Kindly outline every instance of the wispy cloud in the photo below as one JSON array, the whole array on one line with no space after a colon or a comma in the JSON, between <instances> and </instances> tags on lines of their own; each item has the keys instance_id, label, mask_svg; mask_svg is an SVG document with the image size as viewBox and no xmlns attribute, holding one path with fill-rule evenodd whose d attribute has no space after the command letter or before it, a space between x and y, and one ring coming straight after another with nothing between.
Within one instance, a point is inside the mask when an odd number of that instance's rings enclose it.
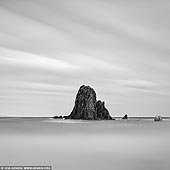
<instances>
[{"instance_id":1,"label":"wispy cloud","mask_svg":"<svg viewBox=\"0 0 170 170\"><path fill-rule=\"evenodd\" d=\"M72 53L74 54L69 53L71 54L67 54L65 55L69 58L66 60L70 60L71 63L71 61L77 65L81 66L81 68L87 71L89 70L92 71L96 69L96 70L101 71L99 70L103 71L107 71L122 72L129 72L130 70L129 68L123 65L116 63L111 63L108 61L103 57L100 58L100 57L95 56L86 54L78 53Z\"/></svg>"},{"instance_id":2,"label":"wispy cloud","mask_svg":"<svg viewBox=\"0 0 170 170\"><path fill-rule=\"evenodd\" d=\"M15 65L19 67L23 67L38 68L46 70L59 71L67 72L77 70L81 69L79 67L79 66L68 63L68 62L57 59L52 58L48 57L42 56L37 55L25 52L18 51L9 49L1 48L0 49L0 61L4 63L9 64Z\"/></svg>"},{"instance_id":3,"label":"wispy cloud","mask_svg":"<svg viewBox=\"0 0 170 170\"><path fill-rule=\"evenodd\" d=\"M118 81L121 85L132 88L147 89L154 89L160 86L159 84L149 81L145 80L135 79L137 80L120 80Z\"/></svg>"}]
</instances>

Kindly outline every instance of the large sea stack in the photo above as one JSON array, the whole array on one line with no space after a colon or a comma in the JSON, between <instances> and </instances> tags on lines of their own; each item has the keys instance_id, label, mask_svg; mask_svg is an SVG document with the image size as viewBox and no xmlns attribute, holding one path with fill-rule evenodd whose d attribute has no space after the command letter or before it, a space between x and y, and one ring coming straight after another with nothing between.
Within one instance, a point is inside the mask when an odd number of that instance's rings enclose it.
<instances>
[{"instance_id":1,"label":"large sea stack","mask_svg":"<svg viewBox=\"0 0 170 170\"><path fill-rule=\"evenodd\" d=\"M77 95L76 96L75 104L73 109L70 115L66 117L69 119L75 119L92 120L102 120L106 119L107 120L111 120L112 118L109 113L109 112L105 107L105 106L104 102L100 101L101 100L97 101L96 98L96 93L92 87L83 85L79 88Z\"/></svg>"}]
</instances>

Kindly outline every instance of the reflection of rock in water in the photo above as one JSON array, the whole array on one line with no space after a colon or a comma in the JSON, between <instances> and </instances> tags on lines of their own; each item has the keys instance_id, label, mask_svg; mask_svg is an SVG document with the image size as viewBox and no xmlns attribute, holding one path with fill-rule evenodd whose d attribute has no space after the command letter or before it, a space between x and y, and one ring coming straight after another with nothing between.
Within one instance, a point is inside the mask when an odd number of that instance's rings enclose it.
<instances>
[{"instance_id":1,"label":"reflection of rock in water","mask_svg":"<svg viewBox=\"0 0 170 170\"><path fill-rule=\"evenodd\" d=\"M154 121L162 121L162 120L161 116L156 116L154 119Z\"/></svg>"},{"instance_id":2,"label":"reflection of rock in water","mask_svg":"<svg viewBox=\"0 0 170 170\"><path fill-rule=\"evenodd\" d=\"M105 107L105 106L104 102L100 101L101 100L97 101L96 98L96 94L94 90L94 89L89 86L82 85L79 89L77 94L76 97L75 104L73 109L71 113L67 118L72 119L78 119L89 120L93 120L102 119L111 120L112 118L109 113L109 112Z\"/></svg>"},{"instance_id":3,"label":"reflection of rock in water","mask_svg":"<svg viewBox=\"0 0 170 170\"><path fill-rule=\"evenodd\" d=\"M126 113L122 119L128 119L128 115Z\"/></svg>"}]
</instances>

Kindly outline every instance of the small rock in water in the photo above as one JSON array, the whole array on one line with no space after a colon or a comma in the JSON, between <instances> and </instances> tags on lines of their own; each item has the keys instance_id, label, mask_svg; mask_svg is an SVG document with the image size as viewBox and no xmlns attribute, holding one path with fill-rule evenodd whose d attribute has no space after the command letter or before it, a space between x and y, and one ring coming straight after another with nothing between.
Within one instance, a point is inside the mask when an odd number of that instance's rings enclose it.
<instances>
[{"instance_id":1,"label":"small rock in water","mask_svg":"<svg viewBox=\"0 0 170 170\"><path fill-rule=\"evenodd\" d=\"M128 115L126 113L122 119L128 119Z\"/></svg>"},{"instance_id":2,"label":"small rock in water","mask_svg":"<svg viewBox=\"0 0 170 170\"><path fill-rule=\"evenodd\" d=\"M57 119L62 119L63 118L61 114L60 116L55 116L52 118Z\"/></svg>"},{"instance_id":3,"label":"small rock in water","mask_svg":"<svg viewBox=\"0 0 170 170\"><path fill-rule=\"evenodd\" d=\"M156 116L154 119L154 121L162 121L162 120L161 116Z\"/></svg>"}]
</instances>

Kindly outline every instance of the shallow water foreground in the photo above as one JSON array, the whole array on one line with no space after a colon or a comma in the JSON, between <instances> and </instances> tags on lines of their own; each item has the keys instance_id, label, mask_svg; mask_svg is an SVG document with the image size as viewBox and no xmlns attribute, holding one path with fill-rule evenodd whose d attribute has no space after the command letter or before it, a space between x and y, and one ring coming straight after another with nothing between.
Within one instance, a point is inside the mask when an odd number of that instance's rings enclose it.
<instances>
[{"instance_id":1,"label":"shallow water foreground","mask_svg":"<svg viewBox=\"0 0 170 170\"><path fill-rule=\"evenodd\" d=\"M0 165L12 165L19 166L24 165L29 166L38 165L51 165L54 170L134 170L169 170L170 168L170 121L156 122L149 120L143 120L137 121L133 120L127 121L74 121L68 120L64 121L41 118L31 119L20 119L0 119Z\"/></svg>"}]
</instances>

